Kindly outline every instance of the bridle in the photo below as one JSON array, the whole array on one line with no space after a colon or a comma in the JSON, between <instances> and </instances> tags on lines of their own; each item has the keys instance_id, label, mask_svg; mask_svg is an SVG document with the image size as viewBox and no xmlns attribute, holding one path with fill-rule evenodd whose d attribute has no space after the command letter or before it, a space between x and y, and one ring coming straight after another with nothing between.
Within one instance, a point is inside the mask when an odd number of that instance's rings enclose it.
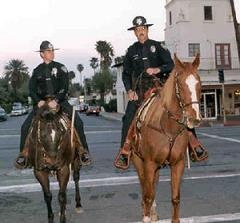
<instances>
[{"instance_id":1,"label":"bridle","mask_svg":"<svg viewBox=\"0 0 240 223\"><path fill-rule=\"evenodd\" d=\"M185 103L181 96L179 88L179 82L178 78L179 74L180 73L176 72L174 77L175 79L175 91L179 104L179 106L181 110L181 119L178 118L167 109L168 114L170 114L170 116L180 124L187 125L187 120L188 118L186 114L186 108L191 105L193 104L197 104L200 105L200 102L198 101L192 101L188 103Z\"/></svg>"}]
</instances>

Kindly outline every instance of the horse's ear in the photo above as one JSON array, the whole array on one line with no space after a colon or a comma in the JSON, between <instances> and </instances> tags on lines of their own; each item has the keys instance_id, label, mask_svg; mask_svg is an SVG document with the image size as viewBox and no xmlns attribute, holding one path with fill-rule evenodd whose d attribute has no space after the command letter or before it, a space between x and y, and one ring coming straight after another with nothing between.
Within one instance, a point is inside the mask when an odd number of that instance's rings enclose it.
<instances>
[{"instance_id":1,"label":"horse's ear","mask_svg":"<svg viewBox=\"0 0 240 223\"><path fill-rule=\"evenodd\" d=\"M199 67L200 61L200 55L198 52L193 62L192 63L193 67L197 69Z\"/></svg>"},{"instance_id":2,"label":"horse's ear","mask_svg":"<svg viewBox=\"0 0 240 223\"><path fill-rule=\"evenodd\" d=\"M180 61L175 52L174 54L174 63L177 68L184 68L184 64Z\"/></svg>"}]
</instances>

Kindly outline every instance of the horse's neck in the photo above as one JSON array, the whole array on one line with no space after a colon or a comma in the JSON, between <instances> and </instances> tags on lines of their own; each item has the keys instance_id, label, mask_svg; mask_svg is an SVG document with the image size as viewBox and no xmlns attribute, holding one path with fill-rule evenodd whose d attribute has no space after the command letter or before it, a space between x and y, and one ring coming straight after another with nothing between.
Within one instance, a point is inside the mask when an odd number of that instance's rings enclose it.
<instances>
[{"instance_id":1,"label":"horse's neck","mask_svg":"<svg viewBox=\"0 0 240 223\"><path fill-rule=\"evenodd\" d=\"M161 103L162 101L162 106L168 111L173 114L179 114L180 110L179 102L176 93L176 85L175 72L173 72L170 76L166 83L165 84L162 91L162 98Z\"/></svg>"}]
</instances>

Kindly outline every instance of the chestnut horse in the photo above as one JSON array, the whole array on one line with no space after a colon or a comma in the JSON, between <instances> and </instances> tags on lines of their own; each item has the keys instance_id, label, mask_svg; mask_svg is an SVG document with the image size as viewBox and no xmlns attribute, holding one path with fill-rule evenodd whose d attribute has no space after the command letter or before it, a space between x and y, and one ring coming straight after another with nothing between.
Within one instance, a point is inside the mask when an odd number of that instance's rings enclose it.
<instances>
[{"instance_id":1,"label":"chestnut horse","mask_svg":"<svg viewBox=\"0 0 240 223\"><path fill-rule=\"evenodd\" d=\"M201 82L197 71L200 61L198 54L193 62L182 62L174 55L175 66L169 77L160 92L158 92L153 101L149 107L144 119L140 123L135 119L129 131L135 131L135 135L138 140L130 144L133 148L131 159L137 171L142 190L143 223L148 223L157 219L156 206L155 199L157 183L159 180L159 171L162 166L169 165L171 169L171 174L172 210L172 223L179 223L180 195L180 183L184 171L186 156L186 151L189 140L188 132L187 128L193 128L199 125L201 120L199 109L199 105L201 92Z\"/></svg>"},{"instance_id":2,"label":"chestnut horse","mask_svg":"<svg viewBox=\"0 0 240 223\"><path fill-rule=\"evenodd\" d=\"M52 196L50 189L49 176L52 172L56 174L59 185L59 189L58 198L60 206L60 223L66 223L66 218L65 214L66 210L66 190L70 174L70 165L72 165L73 173L73 179L75 183L75 189L76 211L80 213L82 207L79 189L79 181L81 164L77 150L78 143L75 139L71 146L71 123L65 114L49 109L47 103L38 110L37 113L33 120L28 137L26 141L25 147L29 149L29 160L34 169L34 175L41 185L44 195L44 199L47 206L48 214L48 223L53 223L54 217L51 204Z\"/></svg>"}]
</instances>

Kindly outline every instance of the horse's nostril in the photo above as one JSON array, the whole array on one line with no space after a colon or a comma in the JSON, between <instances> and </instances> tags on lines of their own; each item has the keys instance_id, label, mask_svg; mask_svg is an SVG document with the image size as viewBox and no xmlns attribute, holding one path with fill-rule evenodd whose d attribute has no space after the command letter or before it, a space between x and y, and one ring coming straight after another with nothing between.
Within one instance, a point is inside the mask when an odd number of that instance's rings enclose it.
<instances>
[{"instance_id":1,"label":"horse's nostril","mask_svg":"<svg viewBox=\"0 0 240 223\"><path fill-rule=\"evenodd\" d=\"M200 125L200 123L201 121L197 119L196 118L193 122L194 125L196 126Z\"/></svg>"}]
</instances>

